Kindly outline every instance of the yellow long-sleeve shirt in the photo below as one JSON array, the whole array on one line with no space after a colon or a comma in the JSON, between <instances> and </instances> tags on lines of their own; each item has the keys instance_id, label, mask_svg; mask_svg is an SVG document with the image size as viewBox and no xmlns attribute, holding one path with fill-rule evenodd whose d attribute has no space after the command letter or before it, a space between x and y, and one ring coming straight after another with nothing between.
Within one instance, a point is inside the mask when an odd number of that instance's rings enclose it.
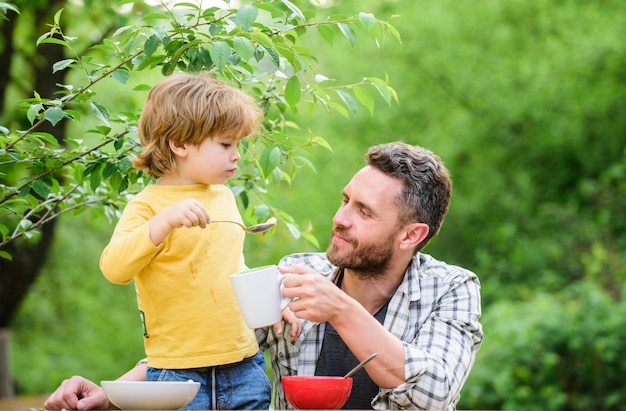
<instances>
[{"instance_id":1,"label":"yellow long-sleeve shirt","mask_svg":"<svg viewBox=\"0 0 626 411\"><path fill-rule=\"evenodd\" d=\"M223 185L196 185L172 186L155 184L147 187L128 203L100 260L100 267L105 277L113 283L124 284L134 280L137 294L137 301L144 328L144 343L149 365L156 368L177 369L203 367L233 363L253 355L259 350L253 331L247 327L238 308L230 282L229 275L246 268L243 256L244 232L234 224L210 224L204 229L198 227L174 229L158 247L149 238L148 220L161 210L184 199L194 198L204 204L212 220L241 220L232 191Z\"/></svg>"}]
</instances>

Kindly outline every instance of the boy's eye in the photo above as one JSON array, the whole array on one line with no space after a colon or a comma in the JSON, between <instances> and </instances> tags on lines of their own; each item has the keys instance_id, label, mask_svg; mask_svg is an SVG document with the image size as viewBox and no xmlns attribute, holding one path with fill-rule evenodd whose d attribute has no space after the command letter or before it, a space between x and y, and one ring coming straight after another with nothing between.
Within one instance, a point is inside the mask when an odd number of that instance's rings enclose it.
<instances>
[{"instance_id":1,"label":"boy's eye","mask_svg":"<svg viewBox=\"0 0 626 411\"><path fill-rule=\"evenodd\" d=\"M238 141L230 139L228 140L222 140L221 144L224 148L237 147L239 146L239 141Z\"/></svg>"}]
</instances>

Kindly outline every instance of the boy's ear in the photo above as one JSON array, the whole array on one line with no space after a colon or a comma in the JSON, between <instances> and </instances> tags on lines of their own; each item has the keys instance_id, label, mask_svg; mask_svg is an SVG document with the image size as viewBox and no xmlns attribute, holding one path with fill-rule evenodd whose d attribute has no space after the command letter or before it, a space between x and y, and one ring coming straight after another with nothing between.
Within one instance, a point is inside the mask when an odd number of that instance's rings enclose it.
<instances>
[{"instance_id":1,"label":"boy's ear","mask_svg":"<svg viewBox=\"0 0 626 411\"><path fill-rule=\"evenodd\" d=\"M181 157L186 157L187 153L187 149L185 144L183 143L176 142L171 140L168 140L168 144L170 149L174 155Z\"/></svg>"}]
</instances>

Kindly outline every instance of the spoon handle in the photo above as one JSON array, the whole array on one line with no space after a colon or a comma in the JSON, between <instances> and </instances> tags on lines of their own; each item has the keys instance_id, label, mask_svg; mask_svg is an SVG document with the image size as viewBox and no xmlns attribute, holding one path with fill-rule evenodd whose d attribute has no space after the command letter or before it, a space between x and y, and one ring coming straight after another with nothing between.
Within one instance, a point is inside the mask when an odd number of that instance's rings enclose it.
<instances>
[{"instance_id":1,"label":"spoon handle","mask_svg":"<svg viewBox=\"0 0 626 411\"><path fill-rule=\"evenodd\" d=\"M376 352L372 354L367 358L361 362L351 370L344 376L344 378L348 378L354 374L359 370L366 364L377 356L377 352Z\"/></svg>"}]
</instances>

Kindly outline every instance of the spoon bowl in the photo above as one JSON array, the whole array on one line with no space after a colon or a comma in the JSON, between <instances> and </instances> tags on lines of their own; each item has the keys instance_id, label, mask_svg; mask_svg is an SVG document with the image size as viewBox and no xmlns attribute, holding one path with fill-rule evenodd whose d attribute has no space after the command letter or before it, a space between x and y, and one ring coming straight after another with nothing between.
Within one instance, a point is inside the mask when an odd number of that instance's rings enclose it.
<instances>
[{"instance_id":1,"label":"spoon bowl","mask_svg":"<svg viewBox=\"0 0 626 411\"><path fill-rule=\"evenodd\" d=\"M276 223L276 219L273 217L269 219L264 223L258 224L250 226L246 226L238 222L229 220L216 220L210 222L212 223L230 223L235 224L241 227L246 233L255 234L262 233L274 227Z\"/></svg>"}]
</instances>

